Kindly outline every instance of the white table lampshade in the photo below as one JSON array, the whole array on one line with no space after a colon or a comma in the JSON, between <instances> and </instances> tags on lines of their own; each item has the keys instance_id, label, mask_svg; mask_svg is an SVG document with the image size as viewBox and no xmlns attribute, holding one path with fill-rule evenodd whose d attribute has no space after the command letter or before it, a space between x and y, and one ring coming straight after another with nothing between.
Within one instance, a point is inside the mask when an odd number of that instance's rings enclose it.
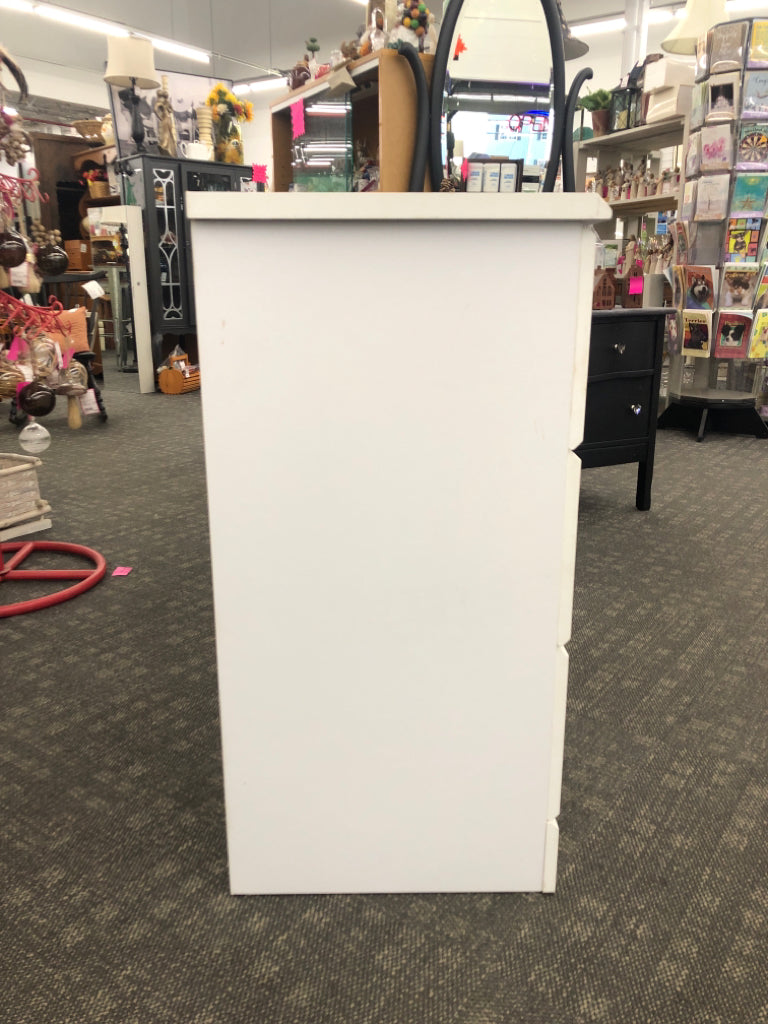
<instances>
[{"instance_id":1,"label":"white table lampshade","mask_svg":"<svg viewBox=\"0 0 768 1024\"><path fill-rule=\"evenodd\" d=\"M688 0L684 13L668 36L661 44L662 49L671 53L694 55L696 51L697 40L716 24L728 21L725 0Z\"/></svg>"},{"instance_id":2,"label":"white table lampshade","mask_svg":"<svg viewBox=\"0 0 768 1024\"><path fill-rule=\"evenodd\" d=\"M160 81L154 66L153 46L151 40L137 37L108 37L108 61L104 79L107 83L120 87L130 87L134 82L138 88L151 89L160 86Z\"/></svg>"}]
</instances>

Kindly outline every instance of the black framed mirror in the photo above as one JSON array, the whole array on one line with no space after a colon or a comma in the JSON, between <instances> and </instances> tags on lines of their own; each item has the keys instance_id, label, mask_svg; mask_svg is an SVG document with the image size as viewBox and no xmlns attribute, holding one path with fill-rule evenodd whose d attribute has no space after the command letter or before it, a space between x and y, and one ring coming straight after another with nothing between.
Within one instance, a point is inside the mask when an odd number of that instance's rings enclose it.
<instances>
[{"instance_id":1,"label":"black framed mirror","mask_svg":"<svg viewBox=\"0 0 768 1024\"><path fill-rule=\"evenodd\" d=\"M435 56L430 94L430 134L429 157L431 188L438 191L444 178L460 175L463 169L469 191L496 191L496 173L500 187L505 164L512 161L523 168L518 180L510 173L505 187L516 191L527 184L534 191L554 191L563 143L566 104L564 44L569 35L557 0L449 0L445 8ZM477 166L470 187L468 166L471 160L476 164L491 164L490 170L483 167L479 183Z\"/></svg>"}]
</instances>

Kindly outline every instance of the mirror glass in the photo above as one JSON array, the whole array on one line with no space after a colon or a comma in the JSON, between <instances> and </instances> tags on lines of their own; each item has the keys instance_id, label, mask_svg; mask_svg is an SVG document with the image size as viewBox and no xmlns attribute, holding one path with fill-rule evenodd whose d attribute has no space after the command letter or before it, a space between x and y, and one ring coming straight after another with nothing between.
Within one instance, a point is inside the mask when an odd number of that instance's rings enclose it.
<instances>
[{"instance_id":1,"label":"mirror glass","mask_svg":"<svg viewBox=\"0 0 768 1024\"><path fill-rule=\"evenodd\" d=\"M452 37L443 97L442 149L444 168L455 178L465 174L467 191L538 191L550 152L550 113L551 47L541 0L465 0ZM515 164L504 171L507 160Z\"/></svg>"}]
</instances>

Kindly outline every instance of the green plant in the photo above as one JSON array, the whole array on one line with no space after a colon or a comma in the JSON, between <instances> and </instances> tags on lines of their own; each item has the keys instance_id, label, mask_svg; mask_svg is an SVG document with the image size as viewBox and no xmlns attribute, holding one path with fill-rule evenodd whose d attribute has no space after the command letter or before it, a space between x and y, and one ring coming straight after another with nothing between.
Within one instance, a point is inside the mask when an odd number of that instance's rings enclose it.
<instances>
[{"instance_id":1,"label":"green plant","mask_svg":"<svg viewBox=\"0 0 768 1024\"><path fill-rule=\"evenodd\" d=\"M580 98L577 105L581 109L592 111L604 109L610 109L611 103L611 93L604 89L599 89L589 93L585 96Z\"/></svg>"}]
</instances>

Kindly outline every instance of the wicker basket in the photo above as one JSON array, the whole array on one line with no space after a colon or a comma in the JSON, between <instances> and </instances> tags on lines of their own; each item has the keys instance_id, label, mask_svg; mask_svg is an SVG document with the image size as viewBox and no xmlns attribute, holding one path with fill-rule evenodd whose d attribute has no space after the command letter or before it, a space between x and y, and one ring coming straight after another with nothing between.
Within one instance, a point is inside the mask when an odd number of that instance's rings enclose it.
<instances>
[{"instance_id":1,"label":"wicker basket","mask_svg":"<svg viewBox=\"0 0 768 1024\"><path fill-rule=\"evenodd\" d=\"M109 183L105 181L97 181L88 181L88 190L91 198L106 198L111 195Z\"/></svg>"},{"instance_id":2,"label":"wicker basket","mask_svg":"<svg viewBox=\"0 0 768 1024\"><path fill-rule=\"evenodd\" d=\"M201 385L199 369L185 372L178 368L175 364L179 362L186 362L187 355L171 357L172 366L161 369L158 373L158 385L164 394L176 395L199 390Z\"/></svg>"},{"instance_id":3,"label":"wicker basket","mask_svg":"<svg viewBox=\"0 0 768 1024\"><path fill-rule=\"evenodd\" d=\"M52 510L50 505L40 498L36 468L43 464L40 459L30 456L0 453L0 530L41 519Z\"/></svg>"},{"instance_id":4,"label":"wicker basket","mask_svg":"<svg viewBox=\"0 0 768 1024\"><path fill-rule=\"evenodd\" d=\"M103 143L102 128L102 121L95 119L86 119L72 122L74 128L78 131L81 136L90 142Z\"/></svg>"}]
</instances>

